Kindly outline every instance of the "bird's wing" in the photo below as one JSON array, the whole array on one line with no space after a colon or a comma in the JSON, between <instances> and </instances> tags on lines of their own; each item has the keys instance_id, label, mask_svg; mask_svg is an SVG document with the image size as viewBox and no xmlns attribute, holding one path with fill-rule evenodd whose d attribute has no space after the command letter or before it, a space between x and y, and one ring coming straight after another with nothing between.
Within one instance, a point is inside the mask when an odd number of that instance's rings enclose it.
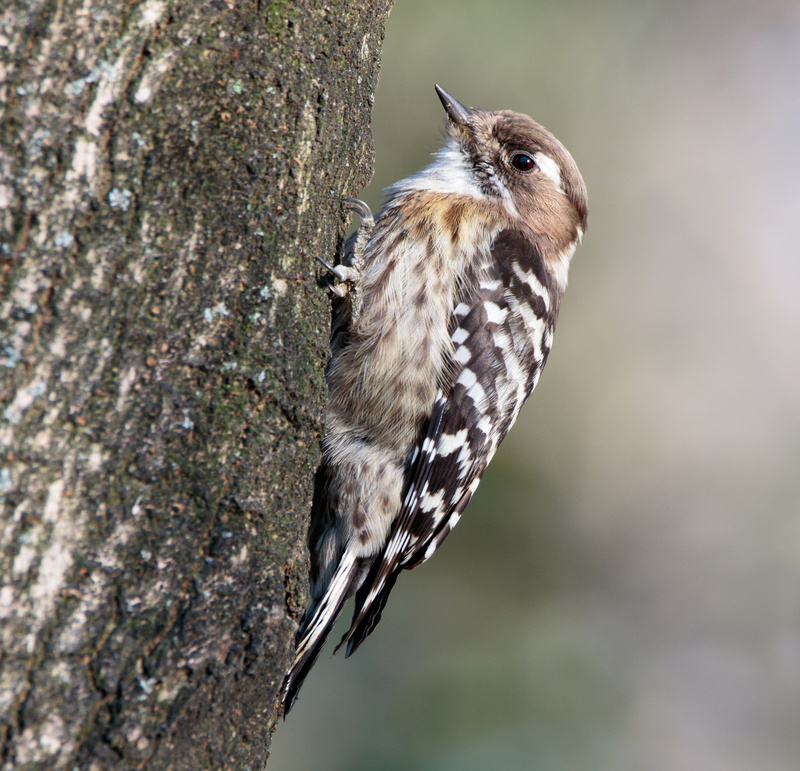
<instances>
[{"instance_id":1,"label":"bird's wing","mask_svg":"<svg viewBox=\"0 0 800 771\"><path fill-rule=\"evenodd\" d=\"M541 254L528 237L511 229L498 234L487 260L454 309L451 326L452 362L450 383L438 392L427 428L410 461L403 506L392 527L391 536L356 595L356 604L352 625L340 644L348 642L347 655L351 654L376 626L399 571L415 567L429 558L455 526L476 489L486 467L534 387L548 354L560 298L543 264Z\"/></svg>"}]
</instances>

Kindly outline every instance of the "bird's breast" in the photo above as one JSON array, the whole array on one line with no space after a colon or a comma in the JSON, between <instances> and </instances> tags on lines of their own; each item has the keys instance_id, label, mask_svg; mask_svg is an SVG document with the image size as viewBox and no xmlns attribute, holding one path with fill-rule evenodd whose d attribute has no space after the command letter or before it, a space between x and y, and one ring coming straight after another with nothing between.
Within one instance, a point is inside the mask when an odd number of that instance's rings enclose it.
<instances>
[{"instance_id":1,"label":"bird's breast","mask_svg":"<svg viewBox=\"0 0 800 771\"><path fill-rule=\"evenodd\" d=\"M332 364L329 377L330 409L384 443L389 442L401 453L406 452L416 440L420 426L429 417L438 387L445 386L453 347L449 335L453 311L466 282L474 281L480 264L488 262L492 237L501 224L496 217L489 217L469 197L417 194L381 212L366 251L361 291L363 303L360 317L354 321L348 343Z\"/></svg>"}]
</instances>

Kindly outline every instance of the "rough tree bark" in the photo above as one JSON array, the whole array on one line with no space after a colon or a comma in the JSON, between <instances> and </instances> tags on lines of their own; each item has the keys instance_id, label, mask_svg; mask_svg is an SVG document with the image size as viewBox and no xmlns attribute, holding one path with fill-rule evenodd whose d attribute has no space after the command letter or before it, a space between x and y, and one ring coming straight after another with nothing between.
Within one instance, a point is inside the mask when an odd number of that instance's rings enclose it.
<instances>
[{"instance_id":1,"label":"rough tree bark","mask_svg":"<svg viewBox=\"0 0 800 771\"><path fill-rule=\"evenodd\" d=\"M389 0L234 2L181 3L170 0L31 0L0 11L0 566L0 724L3 768L253 768L263 766L276 716L276 696L305 599L307 570L304 536L321 427L328 320L324 281L313 256L335 254L347 224L340 198L357 193L372 172L370 112Z\"/></svg>"}]
</instances>

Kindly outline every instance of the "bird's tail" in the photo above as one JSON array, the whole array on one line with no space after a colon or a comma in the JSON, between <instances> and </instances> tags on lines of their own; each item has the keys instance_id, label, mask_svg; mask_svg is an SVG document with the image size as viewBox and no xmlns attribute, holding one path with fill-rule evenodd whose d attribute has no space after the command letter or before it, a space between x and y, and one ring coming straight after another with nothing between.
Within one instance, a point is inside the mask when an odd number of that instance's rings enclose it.
<instances>
[{"instance_id":1,"label":"bird's tail","mask_svg":"<svg viewBox=\"0 0 800 771\"><path fill-rule=\"evenodd\" d=\"M284 680L281 699L285 717L294 705L300 688L323 648L346 602L352 594L360 572L363 568L361 561L352 550L346 550L322 598L309 608L298 632L297 648L295 658Z\"/></svg>"}]
</instances>

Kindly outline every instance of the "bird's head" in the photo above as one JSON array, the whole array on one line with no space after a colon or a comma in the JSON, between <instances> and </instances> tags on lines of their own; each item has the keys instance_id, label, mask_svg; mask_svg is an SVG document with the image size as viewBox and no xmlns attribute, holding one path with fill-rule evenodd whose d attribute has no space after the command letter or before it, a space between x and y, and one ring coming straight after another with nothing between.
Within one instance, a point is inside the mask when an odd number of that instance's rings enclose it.
<instances>
[{"instance_id":1,"label":"bird's head","mask_svg":"<svg viewBox=\"0 0 800 771\"><path fill-rule=\"evenodd\" d=\"M587 193L582 177L571 155L549 131L526 115L510 111L490 112L465 106L437 85L436 90L448 116L448 141L440 157L459 164L462 171L485 197L498 199L512 216L518 217L537 233L564 232L565 227L579 241L585 229L587 218Z\"/></svg>"}]
</instances>

